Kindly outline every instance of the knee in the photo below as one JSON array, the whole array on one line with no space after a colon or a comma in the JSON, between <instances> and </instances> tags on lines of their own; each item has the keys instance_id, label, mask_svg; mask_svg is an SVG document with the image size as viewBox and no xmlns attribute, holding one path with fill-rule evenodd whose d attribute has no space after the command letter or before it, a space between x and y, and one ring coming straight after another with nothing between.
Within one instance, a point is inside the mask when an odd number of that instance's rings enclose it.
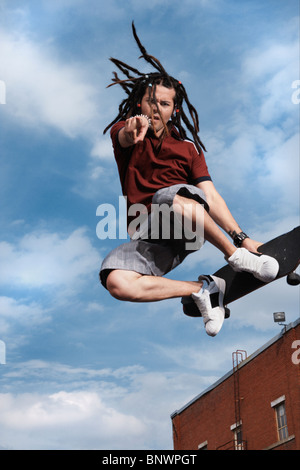
<instances>
[{"instance_id":1,"label":"knee","mask_svg":"<svg viewBox=\"0 0 300 470\"><path fill-rule=\"evenodd\" d=\"M108 275L107 279L106 286L109 292L112 296L118 300L125 301L134 301L135 299L133 284L133 280L129 279L126 272L114 270Z\"/></svg>"},{"instance_id":2,"label":"knee","mask_svg":"<svg viewBox=\"0 0 300 470\"><path fill-rule=\"evenodd\" d=\"M119 300L125 300L125 291L121 276L117 275L115 271L113 271L108 275L106 285L107 289L111 295L115 298Z\"/></svg>"},{"instance_id":3,"label":"knee","mask_svg":"<svg viewBox=\"0 0 300 470\"><path fill-rule=\"evenodd\" d=\"M202 207L205 211L209 213L209 206L203 192L203 197L202 197L198 194L190 197L183 193L178 192L175 196L173 201L173 205L174 204L182 208L183 208L187 205L191 205L195 207Z\"/></svg>"}]
</instances>

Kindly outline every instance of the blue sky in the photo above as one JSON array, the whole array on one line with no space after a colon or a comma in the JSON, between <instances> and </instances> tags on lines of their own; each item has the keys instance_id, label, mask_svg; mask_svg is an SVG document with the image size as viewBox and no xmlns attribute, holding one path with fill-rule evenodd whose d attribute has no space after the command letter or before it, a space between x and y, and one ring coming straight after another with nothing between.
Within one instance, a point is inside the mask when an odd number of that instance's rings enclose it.
<instances>
[{"instance_id":1,"label":"blue sky","mask_svg":"<svg viewBox=\"0 0 300 470\"><path fill-rule=\"evenodd\" d=\"M6 364L0 366L0 447L14 449L172 449L171 414L205 389L231 368L231 353L237 349L246 350L249 355L280 331L273 321L273 311L285 311L289 323L299 317L299 289L287 286L284 280L278 281L231 305L231 317L216 338L205 335L201 319L192 319L183 315L179 299L149 304L121 303L111 298L98 282L98 273L102 258L121 241L96 238L97 207L107 202L118 208L120 187L109 138L101 133L116 114L123 92L115 88L105 89L112 76L113 66L108 59L111 55L146 71L130 31L132 19L147 50L161 60L167 70L183 82L200 116L201 137L207 148L207 163L215 184L241 226L253 238L263 242L299 225L299 94L293 85L299 87L299 0L210 0L110 1L82 0L0 1L0 79L6 86L5 103L0 103L0 339L6 344ZM200 252L190 257L169 276L180 279L196 279L201 273L211 273L224 264L223 256L207 244Z\"/></svg>"}]
</instances>

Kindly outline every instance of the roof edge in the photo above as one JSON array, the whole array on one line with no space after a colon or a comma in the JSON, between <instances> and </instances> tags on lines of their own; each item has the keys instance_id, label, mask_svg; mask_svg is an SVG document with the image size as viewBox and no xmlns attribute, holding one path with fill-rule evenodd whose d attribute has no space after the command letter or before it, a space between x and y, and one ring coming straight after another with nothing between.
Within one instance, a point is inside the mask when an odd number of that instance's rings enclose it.
<instances>
[{"instance_id":1,"label":"roof edge","mask_svg":"<svg viewBox=\"0 0 300 470\"><path fill-rule=\"evenodd\" d=\"M273 344L277 341L285 334L290 330L294 328L300 324L300 318L284 326L280 333L271 339L261 347L253 353L246 359L239 364L240 368L244 366L256 357ZM200 398L211 391L228 378L234 373L231 369L224 375L210 386L191 400L188 403L178 410L174 411L170 416L172 420L176 415L181 413L195 402Z\"/></svg>"}]
</instances>

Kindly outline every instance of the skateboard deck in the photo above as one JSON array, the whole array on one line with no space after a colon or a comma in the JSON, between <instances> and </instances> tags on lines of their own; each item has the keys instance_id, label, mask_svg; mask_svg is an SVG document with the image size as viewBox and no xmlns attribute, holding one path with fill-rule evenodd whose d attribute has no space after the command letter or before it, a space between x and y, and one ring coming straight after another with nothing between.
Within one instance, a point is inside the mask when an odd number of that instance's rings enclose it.
<instances>
[{"instance_id":1,"label":"skateboard deck","mask_svg":"<svg viewBox=\"0 0 300 470\"><path fill-rule=\"evenodd\" d=\"M292 285L298 285L300 282L300 276L294 272L300 262L300 225L291 231L277 237L259 247L260 253L276 258L279 264L279 271L275 280L287 276L287 282ZM226 288L224 298L224 306L266 285L267 284L255 278L252 274L244 272L236 272L227 264L212 275L222 278L226 281ZM199 317L201 314L191 296L187 297L182 297L183 310L186 315L193 317ZM225 311L225 318L230 317L230 311L226 306ZM211 297L212 307L215 304L213 294Z\"/></svg>"}]
</instances>

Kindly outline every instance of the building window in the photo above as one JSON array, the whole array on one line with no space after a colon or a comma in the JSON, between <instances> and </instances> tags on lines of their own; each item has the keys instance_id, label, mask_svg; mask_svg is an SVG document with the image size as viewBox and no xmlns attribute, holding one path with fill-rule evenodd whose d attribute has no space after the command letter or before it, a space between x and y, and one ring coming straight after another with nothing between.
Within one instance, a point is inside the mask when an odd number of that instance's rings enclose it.
<instances>
[{"instance_id":1,"label":"building window","mask_svg":"<svg viewBox=\"0 0 300 470\"><path fill-rule=\"evenodd\" d=\"M275 407L277 422L277 427L279 440L283 440L287 438L288 436L287 420L286 415L285 402L283 402Z\"/></svg>"},{"instance_id":2,"label":"building window","mask_svg":"<svg viewBox=\"0 0 300 470\"><path fill-rule=\"evenodd\" d=\"M234 440L234 450L244 450L244 444L242 430L242 423L240 420L240 422L235 424L231 426L231 431L233 432Z\"/></svg>"},{"instance_id":3,"label":"building window","mask_svg":"<svg viewBox=\"0 0 300 470\"><path fill-rule=\"evenodd\" d=\"M198 445L198 450L208 450L208 446L207 448L208 443L209 442L205 441L204 442Z\"/></svg>"},{"instance_id":4,"label":"building window","mask_svg":"<svg viewBox=\"0 0 300 470\"><path fill-rule=\"evenodd\" d=\"M280 441L285 439L288 437L287 416L286 418L285 396L283 396L278 399L274 401L271 403L271 407L273 407L276 415L276 419L278 436L278 440Z\"/></svg>"},{"instance_id":5,"label":"building window","mask_svg":"<svg viewBox=\"0 0 300 470\"><path fill-rule=\"evenodd\" d=\"M243 443L242 431L242 427L240 426L239 426L235 429L234 434L234 436L235 450L244 450Z\"/></svg>"}]
</instances>

